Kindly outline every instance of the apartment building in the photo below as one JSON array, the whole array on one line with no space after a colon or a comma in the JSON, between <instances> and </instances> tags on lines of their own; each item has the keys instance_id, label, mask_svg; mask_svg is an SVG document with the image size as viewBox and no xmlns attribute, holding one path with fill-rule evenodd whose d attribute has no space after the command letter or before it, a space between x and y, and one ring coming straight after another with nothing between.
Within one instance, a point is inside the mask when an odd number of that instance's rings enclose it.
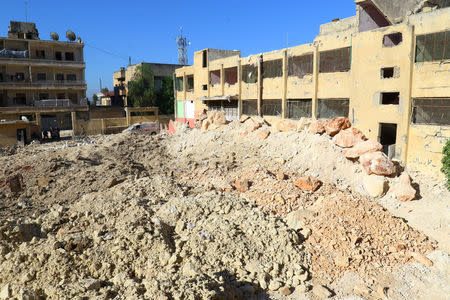
<instances>
[{"instance_id":1,"label":"apartment building","mask_svg":"<svg viewBox=\"0 0 450 300\"><path fill-rule=\"evenodd\" d=\"M356 0L356 16L322 25L319 34L312 43L242 58L239 51L205 49L194 53L194 65L176 69L176 119L192 123L203 109L223 110L230 121L243 115L261 115L269 122L275 123L278 119L320 118L347 117L370 138L380 141L388 155L412 168L419 169L433 176L440 176L442 147L450 135L450 1L382 0Z\"/></svg>"},{"instance_id":2,"label":"apartment building","mask_svg":"<svg viewBox=\"0 0 450 300\"><path fill-rule=\"evenodd\" d=\"M127 68L121 66L120 70L113 73L114 94L114 98L112 100L111 105L116 106L132 106L132 103L129 103L127 95L128 95L128 86L130 81L132 81L136 74L136 69L140 66L144 65L148 65L152 71L153 75L153 84L155 93L157 93L161 90L163 82L163 77L171 77L176 69L182 67L182 65L176 64L152 63L141 62L143 63L134 64L127 67Z\"/></svg>"},{"instance_id":3,"label":"apartment building","mask_svg":"<svg viewBox=\"0 0 450 300\"><path fill-rule=\"evenodd\" d=\"M0 37L0 107L43 106L49 106L62 105L66 106L87 105L86 100L85 64L83 54L84 45L81 41L75 42L66 42L55 40L40 40L38 31L34 23L18 22L11 21L8 32L8 37Z\"/></svg>"}]
</instances>

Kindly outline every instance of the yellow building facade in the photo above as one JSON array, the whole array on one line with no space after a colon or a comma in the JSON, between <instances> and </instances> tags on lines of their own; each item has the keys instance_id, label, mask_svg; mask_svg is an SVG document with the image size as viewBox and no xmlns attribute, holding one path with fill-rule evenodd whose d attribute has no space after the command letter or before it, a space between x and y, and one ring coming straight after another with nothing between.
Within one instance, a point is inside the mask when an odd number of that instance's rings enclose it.
<instances>
[{"instance_id":1,"label":"yellow building facade","mask_svg":"<svg viewBox=\"0 0 450 300\"><path fill-rule=\"evenodd\" d=\"M205 49L194 53L194 65L176 69L175 74L176 100L176 119L192 123L203 109L224 111L228 120L238 119L242 115L261 115L270 123L283 119L348 117L352 123L370 138L380 141L386 154L411 168L420 170L432 176L441 177L442 147L450 137L450 8L443 4L416 6L413 1L406 0L395 9L388 5L389 1L356 0L357 10L356 16L322 25L319 34L312 43L241 58L240 51Z\"/></svg>"}]
</instances>

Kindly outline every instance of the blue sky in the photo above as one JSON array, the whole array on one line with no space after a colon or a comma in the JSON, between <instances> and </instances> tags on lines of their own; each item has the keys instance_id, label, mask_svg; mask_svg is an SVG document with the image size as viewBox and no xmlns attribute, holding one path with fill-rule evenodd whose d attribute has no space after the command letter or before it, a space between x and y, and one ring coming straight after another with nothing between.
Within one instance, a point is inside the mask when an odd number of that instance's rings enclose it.
<instances>
[{"instance_id":1,"label":"blue sky","mask_svg":"<svg viewBox=\"0 0 450 300\"><path fill-rule=\"evenodd\" d=\"M191 45L188 50L189 63L192 63L193 52L205 48L240 50L243 56L284 48L288 41L289 47L311 42L318 33L320 24L329 22L335 18L345 18L355 14L355 5L353 0L293 1L239 1L235 0L221 1L152 1L80 0L74 1L28 0L28 22L36 22L41 39L50 39L50 31L59 32L60 40L65 40L65 31L71 29L85 41L86 80L88 84L87 98L99 90L99 78L102 78L103 86L113 89L112 79L113 72L128 64L128 56L132 56L132 63L143 62L177 63L177 46L175 41L181 25ZM6 36L10 20L25 21L25 0L0 0L0 36ZM108 54L95 48L102 49L115 55Z\"/></svg>"}]
</instances>

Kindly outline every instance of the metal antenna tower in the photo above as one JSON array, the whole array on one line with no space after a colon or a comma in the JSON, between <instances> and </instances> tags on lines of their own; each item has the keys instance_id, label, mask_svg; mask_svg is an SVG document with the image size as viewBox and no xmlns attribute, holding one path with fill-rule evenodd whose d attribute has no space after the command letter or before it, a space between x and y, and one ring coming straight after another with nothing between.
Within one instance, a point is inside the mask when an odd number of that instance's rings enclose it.
<instances>
[{"instance_id":1,"label":"metal antenna tower","mask_svg":"<svg viewBox=\"0 0 450 300\"><path fill-rule=\"evenodd\" d=\"M178 64L185 65L189 64L188 63L187 48L190 44L190 42L188 42L186 37L184 37L182 31L182 27L180 27L180 34L177 38L176 40L178 47Z\"/></svg>"}]
</instances>

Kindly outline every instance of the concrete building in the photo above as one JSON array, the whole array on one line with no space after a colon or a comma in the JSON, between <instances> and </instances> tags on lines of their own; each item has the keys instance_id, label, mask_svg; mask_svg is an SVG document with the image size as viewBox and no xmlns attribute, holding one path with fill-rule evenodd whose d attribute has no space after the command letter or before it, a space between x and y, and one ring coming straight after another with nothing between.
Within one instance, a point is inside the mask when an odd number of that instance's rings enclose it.
<instances>
[{"instance_id":1,"label":"concrete building","mask_svg":"<svg viewBox=\"0 0 450 300\"><path fill-rule=\"evenodd\" d=\"M305 118L332 118L338 116L346 116L370 138L380 141L388 155L413 168L419 169L433 176L440 176L442 146L450 136L450 16L450 1L393 0L356 0L356 16L321 25L319 34L312 43L241 58L240 52L209 49L194 52L194 65L176 69L176 119L192 123L203 109L212 109L225 111L227 119L232 120L242 115L261 115L269 122L275 123L282 118L294 119Z\"/></svg>"},{"instance_id":2,"label":"concrete building","mask_svg":"<svg viewBox=\"0 0 450 300\"><path fill-rule=\"evenodd\" d=\"M136 68L144 64L150 66L153 73L153 79L154 89L156 93L161 90L164 77L171 77L176 69L181 67L182 65L175 64L149 63L144 62L128 66L127 68L121 67L120 70L113 73L113 80L115 96L115 100L111 102L113 106L133 106L129 102L127 97L128 93L128 85L130 81L132 81L136 73Z\"/></svg>"},{"instance_id":3,"label":"concrete building","mask_svg":"<svg viewBox=\"0 0 450 300\"><path fill-rule=\"evenodd\" d=\"M38 32L34 23L17 22L11 21L7 37L0 37L0 107L25 106L86 105L86 99L85 64L83 54L84 43L80 42L66 42L51 40L40 40Z\"/></svg>"}]
</instances>

